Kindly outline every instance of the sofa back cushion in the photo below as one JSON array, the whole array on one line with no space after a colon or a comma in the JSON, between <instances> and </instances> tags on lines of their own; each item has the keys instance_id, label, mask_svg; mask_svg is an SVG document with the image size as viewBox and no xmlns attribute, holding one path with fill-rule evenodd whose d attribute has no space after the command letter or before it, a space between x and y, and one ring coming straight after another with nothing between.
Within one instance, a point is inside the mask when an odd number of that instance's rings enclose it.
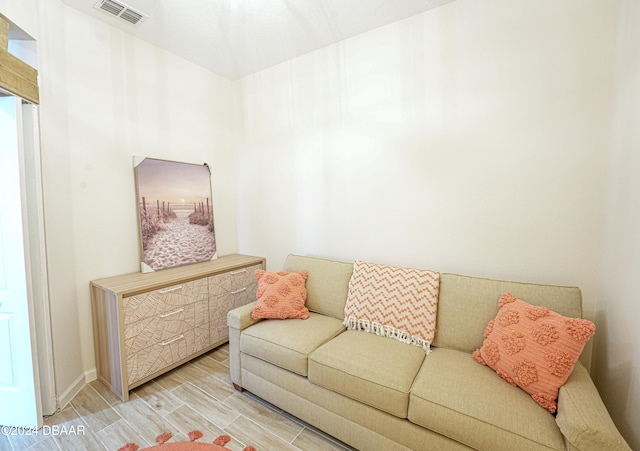
<instances>
[{"instance_id":1,"label":"sofa back cushion","mask_svg":"<svg viewBox=\"0 0 640 451\"><path fill-rule=\"evenodd\" d=\"M489 321L495 317L498 310L498 301L503 293L510 292L519 298L531 304L543 306L562 315L575 318L582 317L582 300L580 288L574 287L535 284L480 278L441 272L440 283L440 295L438 306L435 336L433 346L471 352L482 346L484 331Z\"/></svg>"},{"instance_id":2,"label":"sofa back cushion","mask_svg":"<svg viewBox=\"0 0 640 451\"><path fill-rule=\"evenodd\" d=\"M292 272L305 270L309 273L306 284L307 296L306 306L310 311L330 316L342 320L344 316L344 309L348 293L349 283L353 270L353 263L348 263L319 258L289 255L285 261L282 270Z\"/></svg>"}]
</instances>

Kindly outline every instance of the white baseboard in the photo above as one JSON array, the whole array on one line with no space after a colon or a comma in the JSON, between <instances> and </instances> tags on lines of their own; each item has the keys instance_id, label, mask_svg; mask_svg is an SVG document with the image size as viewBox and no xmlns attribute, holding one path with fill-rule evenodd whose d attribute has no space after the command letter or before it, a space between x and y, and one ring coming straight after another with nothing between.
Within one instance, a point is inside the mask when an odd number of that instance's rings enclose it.
<instances>
[{"instance_id":1,"label":"white baseboard","mask_svg":"<svg viewBox=\"0 0 640 451\"><path fill-rule=\"evenodd\" d=\"M86 384L97 379L97 373L96 369L92 369L81 374L58 398L58 407L62 409L79 393Z\"/></svg>"},{"instance_id":2,"label":"white baseboard","mask_svg":"<svg viewBox=\"0 0 640 451\"><path fill-rule=\"evenodd\" d=\"M85 382L87 383L97 380L97 372L95 368L94 369L87 371L84 373L85 377Z\"/></svg>"}]
</instances>

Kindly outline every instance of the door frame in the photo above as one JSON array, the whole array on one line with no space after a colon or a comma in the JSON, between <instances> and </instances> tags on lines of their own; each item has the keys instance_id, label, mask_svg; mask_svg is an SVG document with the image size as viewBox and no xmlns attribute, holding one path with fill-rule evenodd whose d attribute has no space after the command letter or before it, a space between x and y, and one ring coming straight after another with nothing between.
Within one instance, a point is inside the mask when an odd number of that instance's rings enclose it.
<instances>
[{"instance_id":1,"label":"door frame","mask_svg":"<svg viewBox=\"0 0 640 451\"><path fill-rule=\"evenodd\" d=\"M52 415L58 408L58 402L56 394L50 310L45 232L43 195L40 148L39 113L38 106L22 99L21 111L18 115L19 147L23 168L26 203L26 220L25 233L29 251L28 280L32 295L34 312L37 355L41 397L43 415Z\"/></svg>"}]
</instances>

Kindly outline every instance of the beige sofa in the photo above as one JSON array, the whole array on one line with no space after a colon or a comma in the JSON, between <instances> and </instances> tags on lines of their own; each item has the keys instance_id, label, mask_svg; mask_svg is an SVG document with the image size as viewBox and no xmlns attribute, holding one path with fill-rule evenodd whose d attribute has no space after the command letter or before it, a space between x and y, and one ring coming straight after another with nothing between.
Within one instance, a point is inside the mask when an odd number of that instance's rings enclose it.
<instances>
[{"instance_id":1,"label":"beige sofa","mask_svg":"<svg viewBox=\"0 0 640 451\"><path fill-rule=\"evenodd\" d=\"M283 266L284 271L308 270L307 306L312 313L307 320L252 320L253 303L229 312L231 378L236 387L247 390L359 450L455 450L459 449L498 450L630 450L615 427L586 369L578 363L568 381L560 390L557 415L552 415L533 401L529 395L499 378L492 370L475 362L470 354L482 344L484 328L497 312L497 301L502 293L508 291L528 302L545 306L566 316L581 317L581 294L578 288L493 280L441 273L436 335L429 356L420 348L393 339L359 331L347 331L341 322L354 264L290 255Z\"/></svg>"}]
</instances>

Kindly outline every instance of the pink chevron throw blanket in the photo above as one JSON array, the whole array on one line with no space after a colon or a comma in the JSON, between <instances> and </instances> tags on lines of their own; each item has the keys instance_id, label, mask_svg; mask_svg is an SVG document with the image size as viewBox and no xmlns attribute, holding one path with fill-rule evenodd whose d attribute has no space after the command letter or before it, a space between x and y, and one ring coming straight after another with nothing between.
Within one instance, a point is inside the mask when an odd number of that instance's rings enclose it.
<instances>
[{"instance_id":1,"label":"pink chevron throw blanket","mask_svg":"<svg viewBox=\"0 0 640 451\"><path fill-rule=\"evenodd\" d=\"M405 268L355 261L353 274L349 283L348 297L346 302L344 325L350 330L359 330L393 338L403 342L420 346L429 354L430 345L434 337L439 289L440 273L436 271Z\"/></svg>"}]
</instances>

